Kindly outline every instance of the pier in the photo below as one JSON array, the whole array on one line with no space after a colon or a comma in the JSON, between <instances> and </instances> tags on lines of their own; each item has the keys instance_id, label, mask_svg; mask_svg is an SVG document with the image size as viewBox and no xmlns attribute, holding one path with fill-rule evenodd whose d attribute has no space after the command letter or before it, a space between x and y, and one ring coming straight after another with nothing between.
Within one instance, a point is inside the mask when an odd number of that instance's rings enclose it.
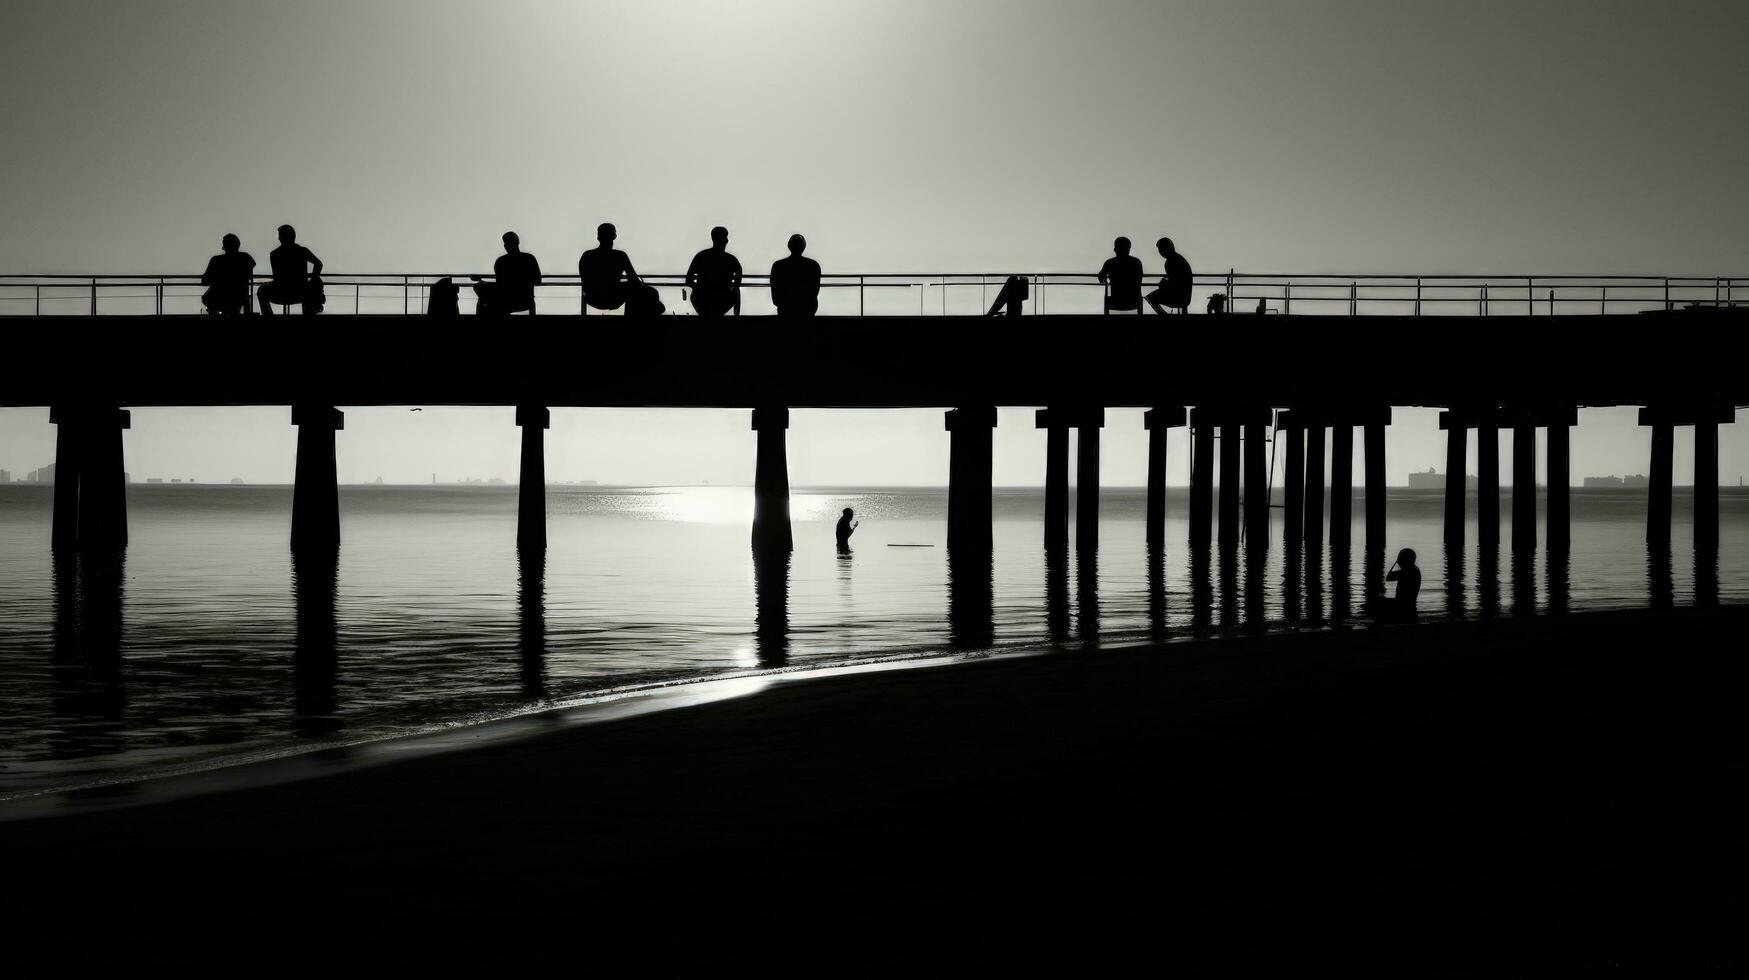
<instances>
[{"instance_id":1,"label":"pier","mask_svg":"<svg viewBox=\"0 0 1749 980\"><path fill-rule=\"evenodd\" d=\"M1749 377L1726 349L1749 312L1731 308L1619 316L1254 316L953 318L663 319L659 330L602 329L601 317L428 318L327 316L276 320L163 317L57 317L13 323L14 371L0 383L0 406L44 406L57 427L56 548L115 549L128 542L121 435L135 406L286 405L298 433L292 548L332 548L340 542L334 459L347 405L516 405L523 473L517 537L522 548L544 548L545 433L553 407L711 407L748 409L757 461L753 546L765 552L791 548L786 433L790 408L944 408L951 463L949 545L962 552L990 547L991 437L998 407L1040 407L1035 424L1047 432L1045 545L1070 542L1069 431L1078 432L1075 539L1084 550L1097 547L1099 437L1107 408L1142 408L1148 430L1148 543L1164 547L1164 476L1171 429L1188 428L1190 546L1269 547L1273 465L1285 469L1289 512L1279 532L1304 548L1348 552L1355 436L1363 457L1364 555L1376 561L1385 547L1384 433L1394 406L1442 408L1450 473L1462 474L1469 430L1478 432L1480 535L1491 546L1498 524L1498 430L1512 428L1512 543L1526 549L1538 543L1535 468L1538 435L1547 454L1546 546L1568 543L1569 432L1584 407L1636 405L1652 434L1647 540L1669 543L1673 432L1678 425L1696 428L1696 544L1717 546L1717 429L1749 401ZM1459 545L1464 533L1464 483L1448 484L1446 541ZM1320 465L1327 439L1332 460L1327 491Z\"/></svg>"}]
</instances>

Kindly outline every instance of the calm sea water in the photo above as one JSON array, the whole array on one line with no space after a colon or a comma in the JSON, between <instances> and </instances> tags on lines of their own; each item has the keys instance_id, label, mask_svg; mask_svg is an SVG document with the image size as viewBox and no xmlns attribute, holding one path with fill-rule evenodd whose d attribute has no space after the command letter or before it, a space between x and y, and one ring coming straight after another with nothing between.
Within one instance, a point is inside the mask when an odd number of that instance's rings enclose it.
<instances>
[{"instance_id":1,"label":"calm sea water","mask_svg":"<svg viewBox=\"0 0 1749 980\"><path fill-rule=\"evenodd\" d=\"M994 553L988 561L947 557L945 490L808 490L794 495L796 552L788 564L755 568L747 543L752 494L743 488L554 489L548 494L550 546L543 559L520 560L514 547L515 487L346 488L341 491L344 546L336 558L293 558L288 552L289 487L131 487L131 547L117 560L52 561L49 547L50 487L0 485L0 796L478 720L592 692L633 685L959 649L1104 641L1332 622L1358 610L1366 563L1322 557L1303 572L1278 543L1264 556L1189 560L1183 495L1171 497L1167 552L1152 561L1144 545L1142 491L1103 492L1099 554L1047 556L1042 548L1042 492L998 490ZM1564 561L1536 555L1443 556L1439 493L1394 490L1390 499L1389 547L1418 549L1425 577L1421 607L1428 616L1516 615L1573 609L1741 601L1749 596L1749 496L1725 491L1723 544L1715 561L1690 558L1686 500L1678 495L1675 557L1650 559L1643 541L1643 494L1575 491L1573 549ZM848 505L864 520L849 556L835 553L832 521Z\"/></svg>"}]
</instances>

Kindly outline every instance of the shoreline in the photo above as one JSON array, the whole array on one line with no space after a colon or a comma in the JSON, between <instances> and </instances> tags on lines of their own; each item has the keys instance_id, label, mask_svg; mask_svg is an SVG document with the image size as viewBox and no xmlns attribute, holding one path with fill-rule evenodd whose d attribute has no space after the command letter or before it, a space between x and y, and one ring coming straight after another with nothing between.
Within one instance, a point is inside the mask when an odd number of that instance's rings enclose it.
<instances>
[{"instance_id":1,"label":"shoreline","mask_svg":"<svg viewBox=\"0 0 1749 980\"><path fill-rule=\"evenodd\" d=\"M1217 971L1266 961L1442 965L1455 975L1749 965L1749 941L1740 937L1749 854L1741 845L1746 785L1740 711L1749 669L1736 654L1749 608L1598 613L1322 632L976 661L772 685L751 694L291 783L7 825L0 837L14 879L4 901L19 930L22 961L76 969L114 961L218 966L270 944L290 964L624 965L645 972L696 972L729 964L784 971L1053 965L1115 968L1138 958ZM84 925L96 908L129 910L94 932Z\"/></svg>"}]
</instances>

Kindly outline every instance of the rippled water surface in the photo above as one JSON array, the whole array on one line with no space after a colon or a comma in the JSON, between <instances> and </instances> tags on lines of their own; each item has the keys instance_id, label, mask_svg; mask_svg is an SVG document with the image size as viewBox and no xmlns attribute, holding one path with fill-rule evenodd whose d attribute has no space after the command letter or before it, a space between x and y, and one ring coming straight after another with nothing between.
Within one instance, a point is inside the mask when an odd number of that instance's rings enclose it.
<instances>
[{"instance_id":1,"label":"rippled water surface","mask_svg":"<svg viewBox=\"0 0 1749 980\"><path fill-rule=\"evenodd\" d=\"M383 735L483 717L602 688L947 649L1147 637L1260 625L1324 621L1358 610L1366 562L1326 557L1290 579L1279 540L1252 566L1241 555L1190 562L1182 496L1170 499L1166 552L1152 563L1144 544L1142 492L1104 492L1099 554L1047 556L1041 547L1043 499L1039 490L998 491L993 557L947 560L945 490L811 491L794 495L796 551L789 564L756 568L747 547L751 492L740 488L556 489L548 494L550 546L543 558L520 559L514 547L515 487L346 488L341 491L344 545L337 557L289 555L289 487L131 487L131 545L121 559L52 560L49 547L50 487L0 485L0 795L289 748ZM1675 555L1650 560L1644 542L1644 496L1630 492L1574 492L1574 546L1567 558L1481 554L1473 543L1456 562L1443 556L1438 493L1392 492L1388 546L1418 549L1425 575L1421 607L1427 615L1506 615L1555 610L1742 600L1749 595L1749 497L1725 492L1723 545L1716 560L1693 560L1680 495ZM832 521L848 505L864 520L850 556L835 553ZM1353 540L1364 541L1357 499Z\"/></svg>"}]
</instances>

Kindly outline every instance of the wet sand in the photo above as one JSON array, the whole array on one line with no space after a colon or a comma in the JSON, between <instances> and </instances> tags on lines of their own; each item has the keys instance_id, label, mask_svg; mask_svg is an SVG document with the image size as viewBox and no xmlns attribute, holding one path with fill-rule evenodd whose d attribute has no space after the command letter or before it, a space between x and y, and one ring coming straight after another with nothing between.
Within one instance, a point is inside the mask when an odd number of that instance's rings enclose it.
<instances>
[{"instance_id":1,"label":"wet sand","mask_svg":"<svg viewBox=\"0 0 1749 980\"><path fill-rule=\"evenodd\" d=\"M788 683L741 698L296 782L124 809L0 825L9 962L71 969L157 963L256 972L289 969L547 968L586 973L598 965L688 976L731 968L783 973L967 967L1116 969L1142 963L1219 972L1267 963L1387 966L1425 975L1525 975L1646 970L1744 972L1748 857L1744 635L1749 609L1594 614L1223 640L963 664Z\"/></svg>"}]
</instances>

